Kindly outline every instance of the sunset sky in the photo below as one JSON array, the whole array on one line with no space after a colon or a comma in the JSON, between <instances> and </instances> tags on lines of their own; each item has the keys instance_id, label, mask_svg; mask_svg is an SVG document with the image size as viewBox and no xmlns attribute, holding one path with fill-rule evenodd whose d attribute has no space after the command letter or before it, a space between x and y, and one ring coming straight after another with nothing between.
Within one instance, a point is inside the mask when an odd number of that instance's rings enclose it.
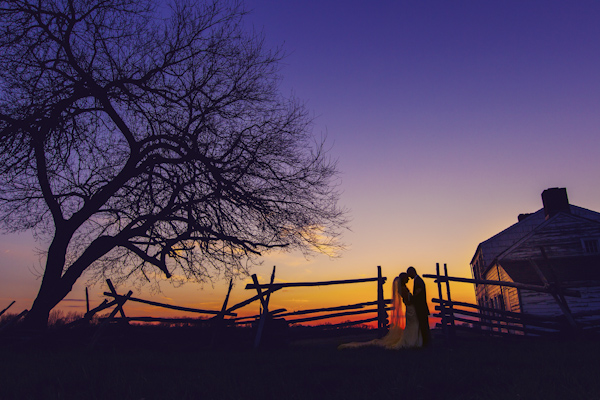
<instances>
[{"instance_id":1,"label":"sunset sky","mask_svg":"<svg viewBox=\"0 0 600 400\"><path fill-rule=\"evenodd\" d=\"M379 264L389 280L412 264L420 274L435 273L435 263L447 264L450 275L471 277L469 263L479 243L517 222L518 214L540 210L542 190L552 187L567 187L570 203L600 212L600 156L600 1L470 1L246 0L248 27L264 32L268 47L283 46L288 55L283 62L281 92L302 99L314 116L314 135L326 135L332 157L339 161L341 204L350 210L350 230L343 235L348 249L334 260L322 255L307 259L293 253L275 253L265 257L263 266L255 270L261 282L267 282L274 264L277 268L276 281L316 281L374 277ZM12 313L30 307L39 286L40 259L30 234L0 236L0 310L16 299ZM273 307L294 310L376 300L375 284L278 291L271 299ZM225 281L209 285L188 284L174 289L165 281L162 294L134 286L117 288L122 293L132 288L134 296L193 307L219 309L227 290ZM84 278L62 304L64 310L84 311ZM452 295L469 302L475 299L472 285L457 283ZM243 289L248 280L235 283L231 304L254 294ZM105 285L90 286L94 305L101 301ZM163 311L138 306L132 314L162 316ZM437 287L428 280L428 298L435 296Z\"/></svg>"}]
</instances>

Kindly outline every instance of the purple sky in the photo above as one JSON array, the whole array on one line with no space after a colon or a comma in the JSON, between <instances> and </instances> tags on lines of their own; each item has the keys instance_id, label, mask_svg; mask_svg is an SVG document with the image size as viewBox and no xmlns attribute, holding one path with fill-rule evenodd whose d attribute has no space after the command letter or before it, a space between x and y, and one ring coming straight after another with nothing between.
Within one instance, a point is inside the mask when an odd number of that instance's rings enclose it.
<instances>
[{"instance_id":1,"label":"purple sky","mask_svg":"<svg viewBox=\"0 0 600 400\"><path fill-rule=\"evenodd\" d=\"M548 187L566 187L571 203L600 212L600 156L600 1L581 1L408 1L248 0L248 25L264 32L268 46L282 45L288 54L282 73L281 91L304 100L315 117L314 134L326 135L341 172L342 204L351 209L351 231L344 236L350 248L336 261L321 256L307 260L294 254L273 255L265 259L265 266L256 270L264 282L276 263L280 280L311 281L373 276L379 264L390 278L412 264L422 273L434 273L435 262L448 263L450 274L470 277L469 262L478 244L517 221L517 214L541 209L541 192ZM33 296L39 283L30 272L35 256L15 256L15 248L27 253L31 245L22 237L2 237L0 271L4 282L31 282ZM192 284L173 292L167 286L166 298L210 298L210 290ZM8 285L0 285L0 308L16 296ZM347 304L355 292L337 293L334 303ZM286 301L306 302L311 295L288 294ZM224 296L222 286L216 285L219 301ZM234 295L245 296L240 282ZM473 296L472 286L464 289L465 296Z\"/></svg>"},{"instance_id":2,"label":"purple sky","mask_svg":"<svg viewBox=\"0 0 600 400\"><path fill-rule=\"evenodd\" d=\"M253 11L249 20L266 35L270 44L283 43L289 53L282 86L284 92L293 90L316 115L315 133L327 132L343 175L343 202L353 210L353 232L347 236L352 248L338 263L352 263L358 258L368 265L382 263L397 269L413 264L432 271L436 262L448 262L450 270L462 275L470 275L468 264L477 244L517 221L517 214L541 209L541 192L548 187L567 187L571 203L600 211L600 187L598 183L600 139L600 2L508 1L253 1L245 3Z\"/></svg>"}]
</instances>

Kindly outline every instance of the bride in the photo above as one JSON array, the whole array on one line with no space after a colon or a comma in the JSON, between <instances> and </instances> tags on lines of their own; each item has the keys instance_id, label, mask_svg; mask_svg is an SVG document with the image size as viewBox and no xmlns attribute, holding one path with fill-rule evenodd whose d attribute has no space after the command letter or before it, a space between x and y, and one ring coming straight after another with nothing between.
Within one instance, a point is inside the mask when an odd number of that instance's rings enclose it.
<instances>
[{"instance_id":1,"label":"bride","mask_svg":"<svg viewBox=\"0 0 600 400\"><path fill-rule=\"evenodd\" d=\"M354 348L368 346L380 346L389 349L414 348L422 346L422 337L420 333L418 320L415 308L412 302L412 295L406 285L408 281L408 274L402 273L394 279L392 287L392 295L393 305L390 322L390 328L388 333L384 337L365 342L356 342L341 344L338 349ZM405 327L402 326L402 304L404 304L406 309L405 316Z\"/></svg>"}]
</instances>

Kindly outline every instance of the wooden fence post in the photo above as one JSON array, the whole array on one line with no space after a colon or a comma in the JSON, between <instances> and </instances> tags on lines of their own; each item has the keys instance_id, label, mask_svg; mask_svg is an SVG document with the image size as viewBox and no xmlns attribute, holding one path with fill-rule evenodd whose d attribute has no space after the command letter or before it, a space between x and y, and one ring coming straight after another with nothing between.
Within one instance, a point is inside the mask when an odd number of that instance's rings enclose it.
<instances>
[{"instance_id":1,"label":"wooden fence post","mask_svg":"<svg viewBox=\"0 0 600 400\"><path fill-rule=\"evenodd\" d=\"M221 311L218 316L219 318L223 319L224 316L227 308L228 301L233 285L233 278L231 278L230 281L227 294L223 303Z\"/></svg>"},{"instance_id":2,"label":"wooden fence post","mask_svg":"<svg viewBox=\"0 0 600 400\"><path fill-rule=\"evenodd\" d=\"M385 280L382 276L381 266L377 266L378 277L377 284L377 298L378 320L378 333L379 337L383 337L387 332L388 320L388 316L385 305L385 301L384 297L383 286Z\"/></svg>"},{"instance_id":3,"label":"wooden fence post","mask_svg":"<svg viewBox=\"0 0 600 400\"><path fill-rule=\"evenodd\" d=\"M442 329L444 336L447 336L447 332L446 309L445 303L443 299L442 287L441 282L440 268L439 263L436 263L436 278L438 289L438 294L440 302L440 309Z\"/></svg>"},{"instance_id":4,"label":"wooden fence post","mask_svg":"<svg viewBox=\"0 0 600 400\"><path fill-rule=\"evenodd\" d=\"M95 314L111 306L112 305L116 304L116 299L109 303L108 300L104 299L102 303L97 307L87 312L84 315L83 319L85 319L89 322L90 322Z\"/></svg>"},{"instance_id":5,"label":"wooden fence post","mask_svg":"<svg viewBox=\"0 0 600 400\"><path fill-rule=\"evenodd\" d=\"M220 313L213 318L213 333L211 341L211 346L214 344L224 324L224 317L227 307L228 301L233 285L233 278L231 278L229 284L228 291L224 300Z\"/></svg>"},{"instance_id":6,"label":"wooden fence post","mask_svg":"<svg viewBox=\"0 0 600 400\"><path fill-rule=\"evenodd\" d=\"M89 313L90 309L89 298L88 291L88 287L85 288L86 304L86 313Z\"/></svg>"},{"instance_id":7,"label":"wooden fence post","mask_svg":"<svg viewBox=\"0 0 600 400\"><path fill-rule=\"evenodd\" d=\"M109 317L104 320L97 329L96 332L92 338L90 345L90 348L93 348L101 335L106 326L113 319L117 312L123 312L122 308L126 301L132 296L133 292L131 290L124 296L120 296L116 295L115 300L117 302L115 307L109 316Z\"/></svg>"},{"instance_id":8,"label":"wooden fence post","mask_svg":"<svg viewBox=\"0 0 600 400\"><path fill-rule=\"evenodd\" d=\"M122 322L128 324L128 321L126 320L126 316L122 307L122 304L118 304L115 310L118 310L121 316L122 320ZM107 279L106 281L109 287L110 291L116 300L118 295L115 288L112 283L110 279ZM131 294L127 297L131 297L132 291Z\"/></svg>"},{"instance_id":9,"label":"wooden fence post","mask_svg":"<svg viewBox=\"0 0 600 400\"><path fill-rule=\"evenodd\" d=\"M274 265L271 277L269 287L267 291L268 292L266 298L263 298L262 292L256 276L254 273L252 276L252 278L259 296L263 309L260 318L254 343L254 348L258 348L260 344L262 333L264 328L265 320L267 319L269 311L268 310L268 303L270 299L271 287L274 281L275 271L275 267Z\"/></svg>"},{"instance_id":10,"label":"wooden fence post","mask_svg":"<svg viewBox=\"0 0 600 400\"><path fill-rule=\"evenodd\" d=\"M450 288L450 284L448 279L447 264L444 264L444 275L446 279L446 288L448 304L449 316L450 320L449 333L450 338L453 338L455 334L455 328L454 311L453 304L451 298Z\"/></svg>"}]
</instances>

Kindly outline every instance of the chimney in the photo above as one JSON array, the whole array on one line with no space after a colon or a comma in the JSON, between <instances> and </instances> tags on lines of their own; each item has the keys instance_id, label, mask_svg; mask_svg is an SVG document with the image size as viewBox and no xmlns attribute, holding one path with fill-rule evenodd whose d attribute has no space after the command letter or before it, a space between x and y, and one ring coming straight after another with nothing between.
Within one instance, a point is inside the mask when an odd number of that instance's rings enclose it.
<instances>
[{"instance_id":1,"label":"chimney","mask_svg":"<svg viewBox=\"0 0 600 400\"><path fill-rule=\"evenodd\" d=\"M519 214L518 217L518 222L520 222L527 218L528 217L532 215L531 213L525 213L523 214Z\"/></svg>"},{"instance_id":2,"label":"chimney","mask_svg":"<svg viewBox=\"0 0 600 400\"><path fill-rule=\"evenodd\" d=\"M566 188L550 188L543 191L542 195L542 199L545 213L545 218L546 220L550 218L559 212L562 212L570 214L570 208Z\"/></svg>"}]
</instances>

